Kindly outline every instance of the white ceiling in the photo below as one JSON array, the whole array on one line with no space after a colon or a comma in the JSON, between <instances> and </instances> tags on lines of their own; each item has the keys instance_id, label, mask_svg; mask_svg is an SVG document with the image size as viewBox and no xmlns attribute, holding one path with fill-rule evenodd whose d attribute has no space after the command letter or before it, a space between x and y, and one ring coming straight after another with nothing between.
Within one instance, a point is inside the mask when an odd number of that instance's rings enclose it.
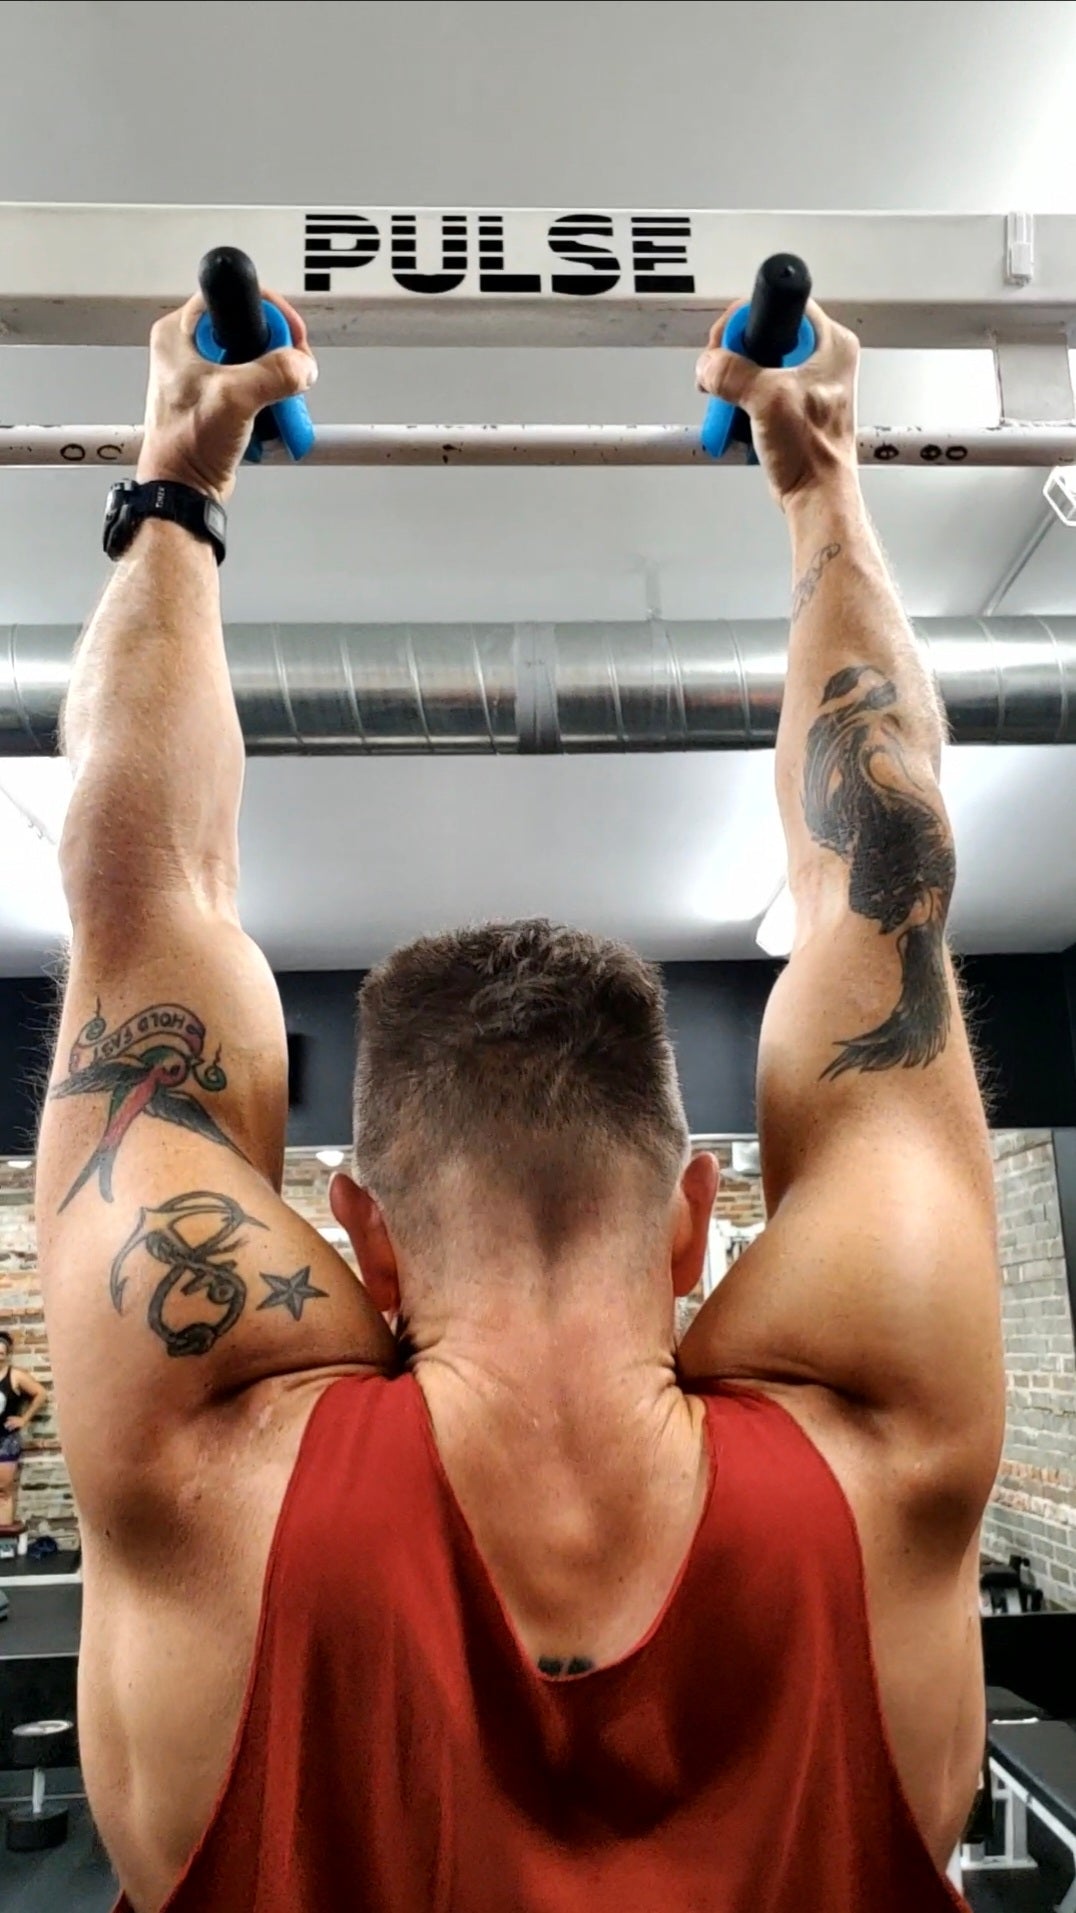
<instances>
[{"instance_id":1,"label":"white ceiling","mask_svg":"<svg viewBox=\"0 0 1076 1913\"><path fill-rule=\"evenodd\" d=\"M39 4L0 8L0 67L9 78L0 125L0 190L7 199L374 204L604 205L1076 211L1070 104L1076 95L1076 7L1072 4L720 4L650 0L413 0L413 4ZM278 965L362 964L421 927L486 914L546 911L631 937L654 956L754 955L754 925L781 870L767 759L729 755L626 760L257 762L251 766L244 828L246 917ZM755 473L694 471L320 472L247 474L235 505L224 598L230 619L576 619L780 615L788 604L784 533ZM315 410L323 420L682 420L697 416L690 354L658 352L354 352L325 354ZM954 752L947 774L962 855L955 933L965 949L1058 948L1076 938L1076 751ZM1042 515L1041 473L868 472L869 501L912 613L979 612ZM100 481L84 472L0 473L0 622L80 621L100 588ZM24 349L0 354L0 416L21 421L129 420L141 410L142 354ZM868 355L860 412L867 422L971 423L997 416L988 355ZM1003 607L1008 612L1076 612L1076 535L1052 529ZM15 973L40 959L53 908L5 871L0 823L0 969Z\"/></svg>"}]
</instances>

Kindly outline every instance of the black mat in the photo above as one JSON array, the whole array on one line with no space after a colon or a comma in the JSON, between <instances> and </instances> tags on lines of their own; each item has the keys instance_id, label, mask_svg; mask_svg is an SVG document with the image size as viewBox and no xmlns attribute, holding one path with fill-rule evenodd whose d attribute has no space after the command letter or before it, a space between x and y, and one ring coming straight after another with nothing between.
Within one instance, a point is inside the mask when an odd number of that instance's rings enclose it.
<instances>
[{"instance_id":1,"label":"black mat","mask_svg":"<svg viewBox=\"0 0 1076 1913\"><path fill-rule=\"evenodd\" d=\"M65 1583L54 1587L11 1587L7 1589L9 1608L8 1618L0 1626L0 1662L22 1658L41 1659L57 1656L77 1658L82 1606L82 1583Z\"/></svg>"},{"instance_id":2,"label":"black mat","mask_svg":"<svg viewBox=\"0 0 1076 1913\"><path fill-rule=\"evenodd\" d=\"M0 1624L0 1770L14 1765L13 1731L16 1725L38 1719L76 1719L78 1654L82 1596L81 1583L68 1583L55 1586L8 1589L9 1617Z\"/></svg>"},{"instance_id":3,"label":"black mat","mask_svg":"<svg viewBox=\"0 0 1076 1913\"><path fill-rule=\"evenodd\" d=\"M1076 1835L1076 1731L1064 1721L1039 1721L1031 1723L995 1723L989 1730L990 1753L1035 1797L1040 1799L1062 1826Z\"/></svg>"},{"instance_id":4,"label":"black mat","mask_svg":"<svg viewBox=\"0 0 1076 1913\"><path fill-rule=\"evenodd\" d=\"M964 1892L973 1913L1054 1913L1064 1888L1063 1875L1044 1872L1034 1874L1016 1873L969 1876L964 1885ZM4 1904L0 1895L0 1910Z\"/></svg>"},{"instance_id":5,"label":"black mat","mask_svg":"<svg viewBox=\"0 0 1076 1913\"><path fill-rule=\"evenodd\" d=\"M20 1578L71 1575L79 1565L80 1555L73 1551L60 1551L39 1561L28 1556L0 1559L0 1586L13 1582L17 1584Z\"/></svg>"}]
</instances>

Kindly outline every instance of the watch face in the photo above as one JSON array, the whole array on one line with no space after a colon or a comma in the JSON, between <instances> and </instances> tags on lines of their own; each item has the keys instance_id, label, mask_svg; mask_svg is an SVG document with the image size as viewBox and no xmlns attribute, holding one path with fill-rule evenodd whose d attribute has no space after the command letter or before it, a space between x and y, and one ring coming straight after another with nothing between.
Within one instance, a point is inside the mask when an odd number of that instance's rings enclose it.
<instances>
[{"instance_id":1,"label":"watch face","mask_svg":"<svg viewBox=\"0 0 1076 1913\"><path fill-rule=\"evenodd\" d=\"M130 532L124 540L126 510L132 489L132 481L115 482L110 488L107 496L103 530L103 546L106 554L111 558L122 556L125 543L130 543Z\"/></svg>"}]
</instances>

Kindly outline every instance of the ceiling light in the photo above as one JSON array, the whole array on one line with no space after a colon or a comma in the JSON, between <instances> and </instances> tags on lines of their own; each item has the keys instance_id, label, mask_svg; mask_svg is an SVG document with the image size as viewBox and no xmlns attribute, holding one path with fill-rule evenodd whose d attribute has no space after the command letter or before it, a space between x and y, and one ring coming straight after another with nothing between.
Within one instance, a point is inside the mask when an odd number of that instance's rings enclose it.
<instances>
[{"instance_id":1,"label":"ceiling light","mask_svg":"<svg viewBox=\"0 0 1076 1913\"><path fill-rule=\"evenodd\" d=\"M20 810L38 826L45 837L54 844L58 843L70 800L73 781L70 765L64 758L41 758L5 759L0 765L0 787Z\"/></svg>"},{"instance_id":2,"label":"ceiling light","mask_svg":"<svg viewBox=\"0 0 1076 1913\"><path fill-rule=\"evenodd\" d=\"M786 846L775 793L772 752L743 753L729 788L723 791L719 824L715 826L714 852L708 868L694 877L688 906L692 914L711 924L753 923L767 909L786 869ZM772 668L775 676L784 666L775 658Z\"/></svg>"},{"instance_id":3,"label":"ceiling light","mask_svg":"<svg viewBox=\"0 0 1076 1913\"><path fill-rule=\"evenodd\" d=\"M62 888L55 840L40 819L6 788L6 782L0 778L0 893L5 921L50 938L70 936L70 919Z\"/></svg>"},{"instance_id":4,"label":"ceiling light","mask_svg":"<svg viewBox=\"0 0 1076 1913\"><path fill-rule=\"evenodd\" d=\"M12 1169L25 1169L32 1166L32 1159L6 1159L6 1166Z\"/></svg>"},{"instance_id":5,"label":"ceiling light","mask_svg":"<svg viewBox=\"0 0 1076 1913\"><path fill-rule=\"evenodd\" d=\"M764 854L753 855L748 851L727 861L721 856L711 879L698 896L699 912L706 921L717 924L748 924L757 919L773 897L781 866L775 858Z\"/></svg>"},{"instance_id":6,"label":"ceiling light","mask_svg":"<svg viewBox=\"0 0 1076 1913\"><path fill-rule=\"evenodd\" d=\"M1055 467L1050 473L1043 487L1043 495L1060 521L1070 528L1076 528L1076 467Z\"/></svg>"},{"instance_id":7,"label":"ceiling light","mask_svg":"<svg viewBox=\"0 0 1076 1913\"><path fill-rule=\"evenodd\" d=\"M332 1169L339 1168L345 1160L344 1151L336 1148L329 1148L316 1151L316 1159L326 1167Z\"/></svg>"},{"instance_id":8,"label":"ceiling light","mask_svg":"<svg viewBox=\"0 0 1076 1913\"><path fill-rule=\"evenodd\" d=\"M762 919L756 932L756 942L763 951L772 956L783 957L789 955L792 949L795 933L795 907L790 890L785 882L780 888Z\"/></svg>"}]
</instances>

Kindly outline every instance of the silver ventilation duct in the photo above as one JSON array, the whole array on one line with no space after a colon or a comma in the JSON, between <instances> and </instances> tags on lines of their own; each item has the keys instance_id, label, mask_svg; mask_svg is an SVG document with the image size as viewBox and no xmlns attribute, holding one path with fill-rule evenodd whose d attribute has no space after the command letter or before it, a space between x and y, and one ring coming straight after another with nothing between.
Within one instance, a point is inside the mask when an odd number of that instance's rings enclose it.
<instances>
[{"instance_id":1,"label":"silver ventilation duct","mask_svg":"<svg viewBox=\"0 0 1076 1913\"><path fill-rule=\"evenodd\" d=\"M248 751L253 754L463 754L746 749L771 747L775 740L787 648L787 626L781 621L666 622L613 624L395 625L232 625L225 634L232 680ZM916 624L936 674L957 743L1076 744L1076 617L1046 618L927 619ZM53 752L76 629L66 626L0 626L0 757Z\"/></svg>"}]
</instances>

